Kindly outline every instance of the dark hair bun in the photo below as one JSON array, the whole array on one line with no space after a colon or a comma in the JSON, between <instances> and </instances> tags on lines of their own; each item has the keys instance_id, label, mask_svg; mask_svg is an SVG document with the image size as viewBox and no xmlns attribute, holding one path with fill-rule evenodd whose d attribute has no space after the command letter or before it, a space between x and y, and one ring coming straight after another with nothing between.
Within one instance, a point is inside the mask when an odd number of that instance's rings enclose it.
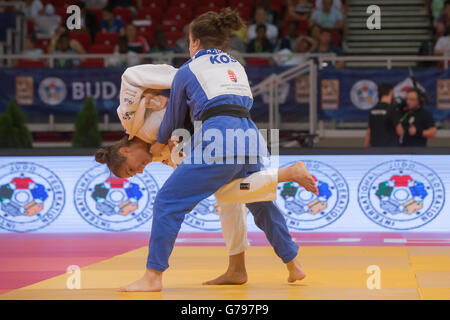
<instances>
[{"instance_id":1,"label":"dark hair bun","mask_svg":"<svg viewBox=\"0 0 450 320\"><path fill-rule=\"evenodd\" d=\"M232 31L232 30L236 30L236 31L240 29L244 26L244 24L236 8L233 9L229 7L225 8L224 7L218 15L217 26L220 29L224 29Z\"/></svg>"},{"instance_id":2,"label":"dark hair bun","mask_svg":"<svg viewBox=\"0 0 450 320\"><path fill-rule=\"evenodd\" d=\"M107 163L108 151L106 149L100 148L102 149L98 149L95 153L95 158L96 162L103 164Z\"/></svg>"}]
</instances>

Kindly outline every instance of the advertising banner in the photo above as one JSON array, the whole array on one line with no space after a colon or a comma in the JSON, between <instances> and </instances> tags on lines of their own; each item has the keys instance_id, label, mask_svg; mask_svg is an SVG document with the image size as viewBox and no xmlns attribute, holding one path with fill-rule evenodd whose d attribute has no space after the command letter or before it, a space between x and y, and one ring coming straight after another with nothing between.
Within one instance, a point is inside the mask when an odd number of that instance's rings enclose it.
<instances>
[{"instance_id":1,"label":"advertising banner","mask_svg":"<svg viewBox=\"0 0 450 320\"><path fill-rule=\"evenodd\" d=\"M287 182L278 184L276 203L284 216L291 231L300 232L448 232L450 228L450 205L448 200L450 187L450 155L305 155L299 156L280 156L280 166L287 166L300 160L305 162L319 189L319 195L315 196L296 184ZM112 176L106 166L96 163L93 157L81 156L53 156L49 157L0 157L0 233L30 232L41 233L87 233L110 232L150 232L153 214L153 205L156 195L173 169L160 163L150 163L142 173L128 179L122 179ZM221 231L220 220L214 206L214 196L202 201L185 218L180 232L200 232ZM251 213L247 218L249 232L261 231L255 226ZM179 188L190 188L187 184Z\"/></svg>"}]
</instances>

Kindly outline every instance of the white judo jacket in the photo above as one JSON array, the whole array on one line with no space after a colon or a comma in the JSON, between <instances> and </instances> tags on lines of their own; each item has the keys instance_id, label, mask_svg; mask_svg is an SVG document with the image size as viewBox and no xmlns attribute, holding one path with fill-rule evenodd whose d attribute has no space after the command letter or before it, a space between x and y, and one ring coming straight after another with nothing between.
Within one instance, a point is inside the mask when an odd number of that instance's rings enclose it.
<instances>
[{"instance_id":1,"label":"white judo jacket","mask_svg":"<svg viewBox=\"0 0 450 320\"><path fill-rule=\"evenodd\" d=\"M168 98L161 95L161 90L170 88L177 69L169 65L165 64L156 65L154 64L145 64L127 68L123 74L120 92L120 104L117 110L118 115L122 125L128 134L130 139L137 137L148 143L154 143L158 134L159 127L164 116ZM153 161L157 161L170 160L170 152L167 146L163 151L160 157L154 158ZM174 165L169 161L172 166Z\"/></svg>"}]
</instances>

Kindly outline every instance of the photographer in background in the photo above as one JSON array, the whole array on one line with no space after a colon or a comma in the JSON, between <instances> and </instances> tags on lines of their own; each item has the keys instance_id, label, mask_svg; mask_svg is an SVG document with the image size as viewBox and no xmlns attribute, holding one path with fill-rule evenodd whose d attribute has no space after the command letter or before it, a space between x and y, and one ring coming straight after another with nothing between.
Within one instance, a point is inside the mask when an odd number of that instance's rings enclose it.
<instances>
[{"instance_id":1,"label":"photographer in background","mask_svg":"<svg viewBox=\"0 0 450 320\"><path fill-rule=\"evenodd\" d=\"M402 117L400 121L404 129L404 133L402 145L409 147L426 146L429 138L436 138L437 129L432 114L423 108L424 100L419 90L414 88L407 91L406 102L407 112Z\"/></svg>"},{"instance_id":2,"label":"photographer in background","mask_svg":"<svg viewBox=\"0 0 450 320\"><path fill-rule=\"evenodd\" d=\"M378 87L379 102L375 107L370 110L369 121L369 126L366 133L364 147L391 147L400 146L399 137L403 135L403 129L400 123L400 114L399 112L392 103L393 99L393 86L386 83L381 83Z\"/></svg>"}]
</instances>

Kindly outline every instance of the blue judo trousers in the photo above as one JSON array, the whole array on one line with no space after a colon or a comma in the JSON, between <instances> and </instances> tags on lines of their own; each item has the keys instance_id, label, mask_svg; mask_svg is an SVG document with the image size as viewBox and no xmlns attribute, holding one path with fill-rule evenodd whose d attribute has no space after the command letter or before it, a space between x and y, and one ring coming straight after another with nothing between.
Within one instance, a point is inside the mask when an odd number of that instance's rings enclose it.
<instances>
[{"instance_id":1,"label":"blue judo trousers","mask_svg":"<svg viewBox=\"0 0 450 320\"><path fill-rule=\"evenodd\" d=\"M250 159L257 159L259 151L254 152L248 144L242 149L226 140L228 130L258 131L251 119L228 116L215 116L203 122L201 132L196 132L190 141L191 148L186 157L161 188L156 197L153 210L153 221L146 267L163 272L169 267L168 261L184 218L199 202L215 193L219 188L235 179L246 177L253 173L264 169L259 161L250 161ZM204 111L212 107L225 104L232 104L251 108L253 101L245 70L234 58L217 49L203 49L179 69L173 80L169 103L158 134L157 141L166 145L175 129L182 128L188 111L194 121L199 119ZM255 224L263 230L278 256L286 263L295 258L299 248L291 237L284 218L279 209L274 203L270 202L247 203L247 207L254 217ZM196 150L203 154L208 148L208 143L202 139L202 134L210 130L223 135L222 150L213 152L214 159L227 159L227 161L205 161L205 155L200 162L196 161ZM246 161L237 161L244 158Z\"/></svg>"}]
</instances>

